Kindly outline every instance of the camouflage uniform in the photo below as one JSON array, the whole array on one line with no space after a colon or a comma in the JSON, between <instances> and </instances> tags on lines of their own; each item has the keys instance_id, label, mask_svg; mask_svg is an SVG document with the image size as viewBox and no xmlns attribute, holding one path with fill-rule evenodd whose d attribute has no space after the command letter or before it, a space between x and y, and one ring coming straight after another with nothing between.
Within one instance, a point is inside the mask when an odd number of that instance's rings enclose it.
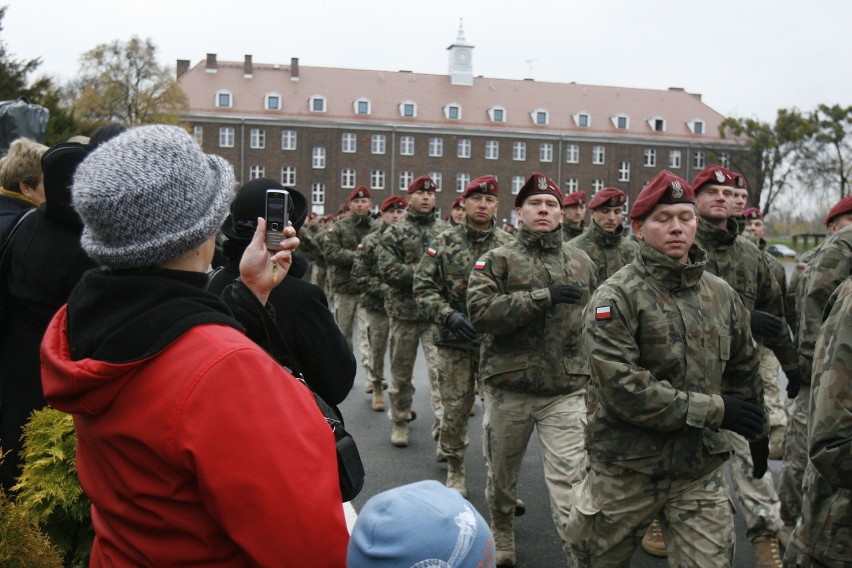
<instances>
[{"instance_id":1,"label":"camouflage uniform","mask_svg":"<svg viewBox=\"0 0 852 568\"><path fill-rule=\"evenodd\" d=\"M575 487L575 504L567 529L579 566L626 566L649 524L659 512L668 538L669 566L730 566L734 552L733 514L721 467L732 451L731 438L720 430L725 408L720 393L735 393L753 404L762 404L762 386L757 376L759 361L748 324L748 314L739 297L724 281L706 271L706 253L696 245L689 251L690 264L679 263L642 242L636 259L599 287L586 307L583 332L591 371L586 439L590 463L589 476Z\"/></svg>"},{"instance_id":2,"label":"camouflage uniform","mask_svg":"<svg viewBox=\"0 0 852 568\"><path fill-rule=\"evenodd\" d=\"M621 224L614 233L603 230L598 224L593 221L585 232L569 241L569 243L584 251L598 267L597 280L601 284L626 264L632 262L638 250L638 243L630 239L624 238L624 229Z\"/></svg>"},{"instance_id":3,"label":"camouflage uniform","mask_svg":"<svg viewBox=\"0 0 852 568\"><path fill-rule=\"evenodd\" d=\"M841 568L852 566L852 431L852 329L852 278L847 277L829 300L826 310L827 316L815 343L811 392L812 398L808 428L809 461L804 477L803 489L805 497L801 516L785 555L785 567L799 567L822 566Z\"/></svg>"},{"instance_id":4,"label":"camouflage uniform","mask_svg":"<svg viewBox=\"0 0 852 568\"><path fill-rule=\"evenodd\" d=\"M387 287L378 275L377 256L381 235L388 225L382 222L374 231L365 236L357 248L351 274L353 282L360 291L358 313L359 341L362 360L367 376L367 381L371 383L374 392L381 392L385 381L384 362L389 330L389 321L384 305L387 294Z\"/></svg>"},{"instance_id":5,"label":"camouflage uniform","mask_svg":"<svg viewBox=\"0 0 852 568\"><path fill-rule=\"evenodd\" d=\"M333 312L336 320L351 350L353 349L353 330L358 300L359 289L353 281L351 274L352 266L357 247L363 239L371 230L371 219L369 215L359 216L354 214L334 224L325 235L324 250L327 263L333 267L331 280L329 285L334 295Z\"/></svg>"},{"instance_id":6,"label":"camouflage uniform","mask_svg":"<svg viewBox=\"0 0 852 568\"><path fill-rule=\"evenodd\" d=\"M435 217L434 212L419 213L407 208L404 219L389 227L382 234L377 254L378 266L382 279L389 286L386 307L390 322L390 350L392 382L389 391L391 405L389 415L394 424L407 423L411 418L411 403L414 392L412 377L418 341L422 344L428 367L431 405L434 413L432 428L433 439L437 440L442 411L435 367L435 349L431 322L423 319L414 301L412 288L414 271L424 252L437 235L450 227L448 223Z\"/></svg>"},{"instance_id":7,"label":"camouflage uniform","mask_svg":"<svg viewBox=\"0 0 852 568\"><path fill-rule=\"evenodd\" d=\"M800 322L800 318L801 304L803 300L804 290L803 281L806 268L818 249L814 248L803 253L791 275L785 300L785 316L793 333L797 336Z\"/></svg>"},{"instance_id":8,"label":"camouflage uniform","mask_svg":"<svg viewBox=\"0 0 852 568\"><path fill-rule=\"evenodd\" d=\"M583 307L597 284L595 266L584 252L563 242L561 228L549 233L538 233L522 225L514 241L486 253L475 265L469 280L467 305L472 323L484 335L481 354L481 374L485 384L483 445L488 470L486 496L494 530L510 535L517 496L517 482L523 456L533 429L537 429L542 448L545 473L554 521L564 544L568 542L564 532L573 498L571 486L582 478L585 465L583 442L584 397L589 371L580 336ZM553 305L548 287L557 284L573 285L584 291L580 302Z\"/></svg>"},{"instance_id":9,"label":"camouflage uniform","mask_svg":"<svg viewBox=\"0 0 852 568\"><path fill-rule=\"evenodd\" d=\"M475 390L479 367L479 351L481 336L469 342L458 338L445 324L447 317L454 312L467 313L466 301L469 276L476 260L489 250L508 243L512 239L510 235L497 227L494 220L489 231L480 231L469 226L466 221L440 234L423 256L414 276L414 297L424 317L436 324L434 340L437 350L436 367L443 411L439 440L441 450L452 464L454 460L463 463L467 443L468 418L475 400Z\"/></svg>"},{"instance_id":10,"label":"camouflage uniform","mask_svg":"<svg viewBox=\"0 0 852 568\"><path fill-rule=\"evenodd\" d=\"M567 242L583 234L586 230L585 225L585 221L582 221L579 228L576 228L569 224L567 220L563 220L561 223L562 229L562 237L565 242Z\"/></svg>"},{"instance_id":11,"label":"camouflage uniform","mask_svg":"<svg viewBox=\"0 0 852 568\"><path fill-rule=\"evenodd\" d=\"M320 225L303 225L298 235L300 240L299 251L303 252L313 265L311 278L311 282L315 284L321 288L325 289L326 264L324 255L318 243L318 239L323 230Z\"/></svg>"}]
</instances>

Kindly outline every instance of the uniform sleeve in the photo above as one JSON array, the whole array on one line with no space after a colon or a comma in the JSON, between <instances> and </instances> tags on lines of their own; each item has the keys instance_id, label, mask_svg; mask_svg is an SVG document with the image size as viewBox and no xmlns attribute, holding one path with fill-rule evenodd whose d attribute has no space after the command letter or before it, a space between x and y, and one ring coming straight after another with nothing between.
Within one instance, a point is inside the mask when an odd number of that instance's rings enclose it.
<instances>
[{"instance_id":1,"label":"uniform sleeve","mask_svg":"<svg viewBox=\"0 0 852 568\"><path fill-rule=\"evenodd\" d=\"M404 235L400 235L395 226L390 226L381 236L380 245L377 249L377 257L378 269L384 282L395 288L406 289L412 287L413 277L413 266L401 262L405 255L401 245Z\"/></svg>"},{"instance_id":2,"label":"uniform sleeve","mask_svg":"<svg viewBox=\"0 0 852 568\"><path fill-rule=\"evenodd\" d=\"M345 249L342 245L342 229L333 227L326 233L325 244L325 255L327 262L333 265L343 267L350 267L354 259L355 251Z\"/></svg>"},{"instance_id":3,"label":"uniform sleeve","mask_svg":"<svg viewBox=\"0 0 852 568\"><path fill-rule=\"evenodd\" d=\"M371 276L369 268L367 267L366 250L369 240L365 236L365 240L360 244L356 250L352 266L351 277L355 285L361 292L365 292L371 289Z\"/></svg>"},{"instance_id":4,"label":"uniform sleeve","mask_svg":"<svg viewBox=\"0 0 852 568\"><path fill-rule=\"evenodd\" d=\"M348 535L343 513L333 435L306 387L294 379L259 349L247 349L229 352L220 359L207 362L185 403L176 429L174 445L177 461L195 474L203 504L210 514L256 566L278 566L284 557L288 566L344 567Z\"/></svg>"},{"instance_id":5,"label":"uniform sleeve","mask_svg":"<svg viewBox=\"0 0 852 568\"><path fill-rule=\"evenodd\" d=\"M773 275L768 262L763 253L760 253L757 261L759 286L756 299L755 308L783 319L784 315L784 300L780 286ZM798 364L795 347L792 341L789 328L785 319L782 332L777 337L764 339L764 343L774 354L785 371L798 368Z\"/></svg>"},{"instance_id":6,"label":"uniform sleeve","mask_svg":"<svg viewBox=\"0 0 852 568\"><path fill-rule=\"evenodd\" d=\"M454 311L442 294L444 287L442 257L443 259L443 246L437 245L427 250L423 256L415 271L413 279L413 291L414 299L421 313L427 319L437 324L443 324L445 319Z\"/></svg>"},{"instance_id":7,"label":"uniform sleeve","mask_svg":"<svg viewBox=\"0 0 852 568\"><path fill-rule=\"evenodd\" d=\"M730 296L731 312L731 342L730 357L725 367L722 378L722 391L727 394L737 394L745 401L764 407L763 382L759 373L760 357L750 329L750 316L738 294L731 290ZM766 421L766 432L768 433L768 421Z\"/></svg>"}]
</instances>

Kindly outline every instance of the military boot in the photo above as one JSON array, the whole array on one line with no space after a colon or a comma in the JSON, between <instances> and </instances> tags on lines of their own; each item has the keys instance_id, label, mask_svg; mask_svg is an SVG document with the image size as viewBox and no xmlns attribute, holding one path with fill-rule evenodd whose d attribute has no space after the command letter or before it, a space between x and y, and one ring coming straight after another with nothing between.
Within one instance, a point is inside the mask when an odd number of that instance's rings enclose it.
<instances>
[{"instance_id":1,"label":"military boot","mask_svg":"<svg viewBox=\"0 0 852 568\"><path fill-rule=\"evenodd\" d=\"M385 408L383 391L374 387L372 395L372 410L379 412L384 411Z\"/></svg>"},{"instance_id":2,"label":"military boot","mask_svg":"<svg viewBox=\"0 0 852 568\"><path fill-rule=\"evenodd\" d=\"M405 447L408 445L409 437L409 426L408 422L394 422L392 427L391 444L397 447Z\"/></svg>"},{"instance_id":3,"label":"military boot","mask_svg":"<svg viewBox=\"0 0 852 568\"><path fill-rule=\"evenodd\" d=\"M666 543L659 520L654 519L646 531L641 542L641 546L645 552L653 556L660 557L667 557Z\"/></svg>"},{"instance_id":4,"label":"military boot","mask_svg":"<svg viewBox=\"0 0 852 568\"><path fill-rule=\"evenodd\" d=\"M496 566L499 568L510 568L516 566L515 542L513 528L513 516L498 516L492 515L491 529L494 536L496 557Z\"/></svg>"},{"instance_id":5,"label":"military boot","mask_svg":"<svg viewBox=\"0 0 852 568\"><path fill-rule=\"evenodd\" d=\"M782 562L780 556L778 539L774 537L759 537L752 542L754 549L756 564L756 568L782 568Z\"/></svg>"},{"instance_id":6,"label":"military boot","mask_svg":"<svg viewBox=\"0 0 852 568\"><path fill-rule=\"evenodd\" d=\"M448 465L446 487L457 490L463 497L467 498L467 493L465 485L465 476L464 463L462 459L449 457L447 459Z\"/></svg>"}]
</instances>

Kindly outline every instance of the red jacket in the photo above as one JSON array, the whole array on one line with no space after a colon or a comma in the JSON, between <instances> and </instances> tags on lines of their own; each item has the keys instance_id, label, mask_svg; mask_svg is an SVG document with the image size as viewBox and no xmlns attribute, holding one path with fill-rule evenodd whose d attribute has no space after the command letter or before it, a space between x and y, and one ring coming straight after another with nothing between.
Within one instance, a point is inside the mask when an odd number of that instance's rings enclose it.
<instances>
[{"instance_id":1,"label":"red jacket","mask_svg":"<svg viewBox=\"0 0 852 568\"><path fill-rule=\"evenodd\" d=\"M89 359L72 360L66 332L67 305L58 312L46 332L42 346L42 375L46 398L52 407L73 414L78 437L77 468L82 488L92 501L92 518L96 536L90 566L197 566L214 567L281 566L344 567L348 537L342 509L333 436L308 390L244 335L227 325L207 324L195 326L153 357L121 365Z\"/></svg>"}]
</instances>

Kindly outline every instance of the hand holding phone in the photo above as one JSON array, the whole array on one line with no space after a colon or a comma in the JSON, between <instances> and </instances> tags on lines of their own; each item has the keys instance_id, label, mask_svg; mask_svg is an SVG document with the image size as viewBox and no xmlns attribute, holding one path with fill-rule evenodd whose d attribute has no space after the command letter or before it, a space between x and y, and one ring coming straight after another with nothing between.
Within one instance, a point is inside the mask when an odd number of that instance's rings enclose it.
<instances>
[{"instance_id":1,"label":"hand holding phone","mask_svg":"<svg viewBox=\"0 0 852 568\"><path fill-rule=\"evenodd\" d=\"M284 240L284 229L287 227L288 223L291 204L289 192L285 190L269 189L266 192L266 206L265 210L266 230L266 247L272 251L279 251L281 242Z\"/></svg>"}]
</instances>

